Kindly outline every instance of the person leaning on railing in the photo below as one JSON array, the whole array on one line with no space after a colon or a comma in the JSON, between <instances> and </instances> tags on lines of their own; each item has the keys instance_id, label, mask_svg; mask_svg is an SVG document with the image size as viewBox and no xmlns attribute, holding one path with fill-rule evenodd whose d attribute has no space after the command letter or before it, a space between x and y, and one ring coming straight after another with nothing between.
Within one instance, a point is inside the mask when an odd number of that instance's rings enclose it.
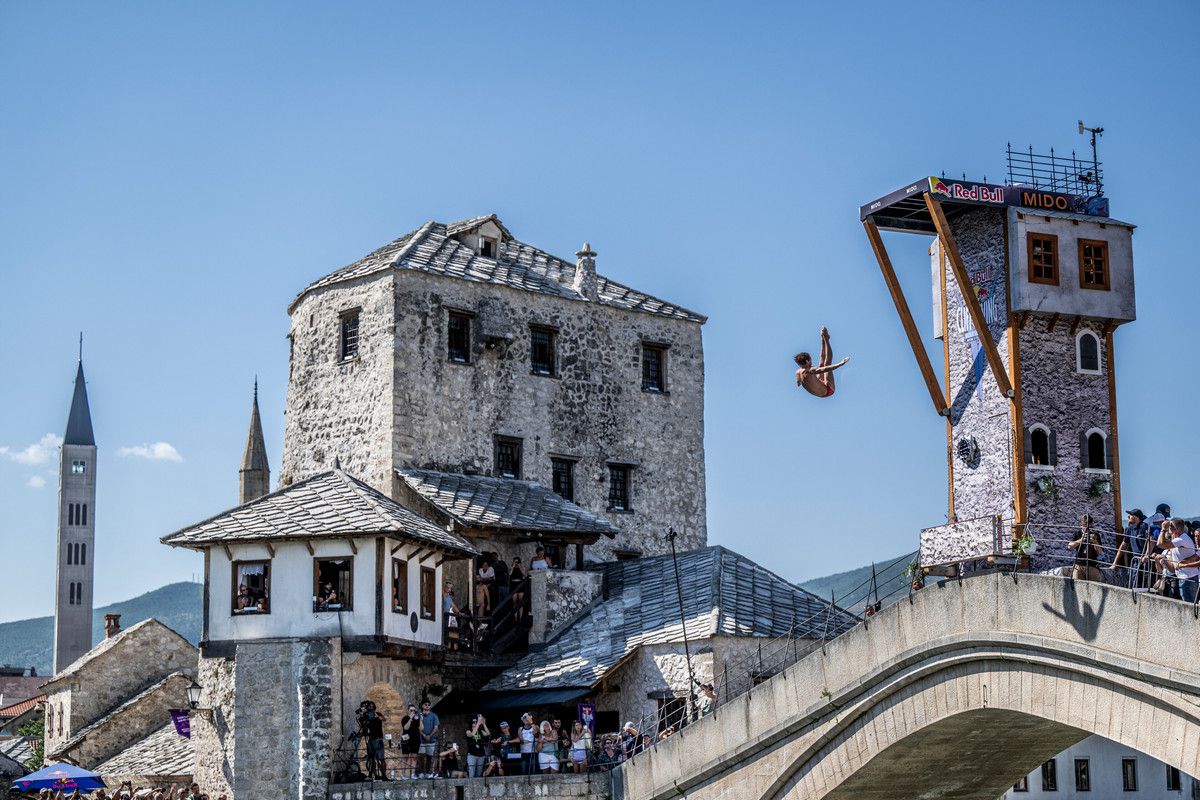
<instances>
[{"instance_id":1,"label":"person leaning on railing","mask_svg":"<svg viewBox=\"0 0 1200 800\"><path fill-rule=\"evenodd\" d=\"M1187 525L1183 520L1177 518L1164 521L1158 545L1165 551L1154 558L1164 572L1164 579L1169 575L1173 576L1177 582L1180 599L1194 603L1197 598L1197 588L1200 583L1200 556L1198 556L1195 542L1187 530Z\"/></svg>"},{"instance_id":2,"label":"person leaning on railing","mask_svg":"<svg viewBox=\"0 0 1200 800\"><path fill-rule=\"evenodd\" d=\"M1079 537L1067 543L1067 547L1075 552L1074 562L1072 570L1072 578L1076 580L1088 580L1100 582L1102 578L1098 565L1097 560L1103 553L1103 545L1100 535L1091 529L1092 519L1088 513L1080 516L1080 532Z\"/></svg>"}]
</instances>

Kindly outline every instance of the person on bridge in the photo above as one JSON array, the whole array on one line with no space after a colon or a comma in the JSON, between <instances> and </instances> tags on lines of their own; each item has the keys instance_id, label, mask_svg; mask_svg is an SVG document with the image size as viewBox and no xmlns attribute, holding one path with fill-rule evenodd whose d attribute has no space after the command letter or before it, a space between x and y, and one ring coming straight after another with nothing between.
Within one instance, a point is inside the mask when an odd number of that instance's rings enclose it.
<instances>
[{"instance_id":1,"label":"person on bridge","mask_svg":"<svg viewBox=\"0 0 1200 800\"><path fill-rule=\"evenodd\" d=\"M813 367L811 355L806 352L797 353L794 359L799 368L795 374L797 385L802 387L815 396L823 398L833 396L835 389L834 371L848 363L848 356L837 363L832 363L832 351L828 329L823 325L820 332L821 340L820 363Z\"/></svg>"},{"instance_id":2,"label":"person on bridge","mask_svg":"<svg viewBox=\"0 0 1200 800\"><path fill-rule=\"evenodd\" d=\"M1074 580L1090 580L1100 582L1102 578L1097 562L1098 558L1103 555L1103 546L1099 534L1091 530L1092 518L1088 513L1080 516L1080 534L1078 538L1068 542L1067 547L1075 551L1075 557L1071 575Z\"/></svg>"}]
</instances>

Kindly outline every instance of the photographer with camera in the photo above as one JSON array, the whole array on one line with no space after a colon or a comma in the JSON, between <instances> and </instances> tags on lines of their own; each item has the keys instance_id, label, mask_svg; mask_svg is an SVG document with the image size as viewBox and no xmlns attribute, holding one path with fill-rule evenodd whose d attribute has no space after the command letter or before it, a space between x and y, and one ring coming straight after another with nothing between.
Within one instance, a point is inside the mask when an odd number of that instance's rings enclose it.
<instances>
[{"instance_id":1,"label":"photographer with camera","mask_svg":"<svg viewBox=\"0 0 1200 800\"><path fill-rule=\"evenodd\" d=\"M355 754L357 758L358 740L365 738L367 742L366 753L366 773L369 780L386 780L386 756L383 724L386 718L376 710L375 702L364 700L356 711L357 731L350 736L355 745Z\"/></svg>"},{"instance_id":2,"label":"photographer with camera","mask_svg":"<svg viewBox=\"0 0 1200 800\"><path fill-rule=\"evenodd\" d=\"M482 714L476 714L472 721L471 725L466 732L467 750L467 773L469 777L482 777L485 766L486 758L491 733L487 726L486 720Z\"/></svg>"},{"instance_id":3,"label":"photographer with camera","mask_svg":"<svg viewBox=\"0 0 1200 800\"><path fill-rule=\"evenodd\" d=\"M401 777L410 778L414 777L420 750L420 720L416 704L410 704L407 709L407 713L401 720Z\"/></svg>"}]
</instances>

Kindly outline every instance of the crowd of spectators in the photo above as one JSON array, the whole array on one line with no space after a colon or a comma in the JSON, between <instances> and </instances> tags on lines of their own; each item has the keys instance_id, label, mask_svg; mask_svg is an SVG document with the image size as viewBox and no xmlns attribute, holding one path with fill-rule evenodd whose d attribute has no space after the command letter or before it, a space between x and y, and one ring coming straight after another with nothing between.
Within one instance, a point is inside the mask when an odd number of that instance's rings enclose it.
<instances>
[{"instance_id":1,"label":"crowd of spectators","mask_svg":"<svg viewBox=\"0 0 1200 800\"><path fill-rule=\"evenodd\" d=\"M194 783L187 787L177 786L142 787L126 782L114 789L98 789L86 792L44 789L23 796L31 799L44 800L228 800L228 796L222 792L213 796L204 792L198 784Z\"/></svg>"}]
</instances>

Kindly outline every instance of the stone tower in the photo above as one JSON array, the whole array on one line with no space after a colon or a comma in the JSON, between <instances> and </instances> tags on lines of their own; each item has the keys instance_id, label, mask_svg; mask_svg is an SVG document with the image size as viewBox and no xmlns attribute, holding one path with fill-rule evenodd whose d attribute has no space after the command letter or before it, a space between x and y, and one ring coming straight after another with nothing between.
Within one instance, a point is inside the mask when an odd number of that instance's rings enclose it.
<instances>
[{"instance_id":1,"label":"stone tower","mask_svg":"<svg viewBox=\"0 0 1200 800\"><path fill-rule=\"evenodd\" d=\"M1122 527L1113 332L1136 318L1131 224L1109 217L1107 199L1099 195L1074 195L1013 185L993 185L929 177L862 208L862 218L938 413L945 417L949 524L922 531L921 565L932 566L1010 554L1013 542L1028 532L1039 546L1032 567L1042 569L1070 561L1066 542L1075 537L1084 514L1110 549ZM935 234L931 245L934 333L941 341L942 375L937 375L921 342L878 231L883 230Z\"/></svg>"},{"instance_id":2,"label":"stone tower","mask_svg":"<svg viewBox=\"0 0 1200 800\"><path fill-rule=\"evenodd\" d=\"M80 359L75 380L74 393L60 458L54 669L56 675L92 648L92 620L97 446L94 437L83 368Z\"/></svg>"},{"instance_id":3,"label":"stone tower","mask_svg":"<svg viewBox=\"0 0 1200 800\"><path fill-rule=\"evenodd\" d=\"M252 408L247 438L241 467L239 473L239 505L247 503L270 492L269 483L270 471L260 417L257 394L257 381L255 381Z\"/></svg>"}]
</instances>

